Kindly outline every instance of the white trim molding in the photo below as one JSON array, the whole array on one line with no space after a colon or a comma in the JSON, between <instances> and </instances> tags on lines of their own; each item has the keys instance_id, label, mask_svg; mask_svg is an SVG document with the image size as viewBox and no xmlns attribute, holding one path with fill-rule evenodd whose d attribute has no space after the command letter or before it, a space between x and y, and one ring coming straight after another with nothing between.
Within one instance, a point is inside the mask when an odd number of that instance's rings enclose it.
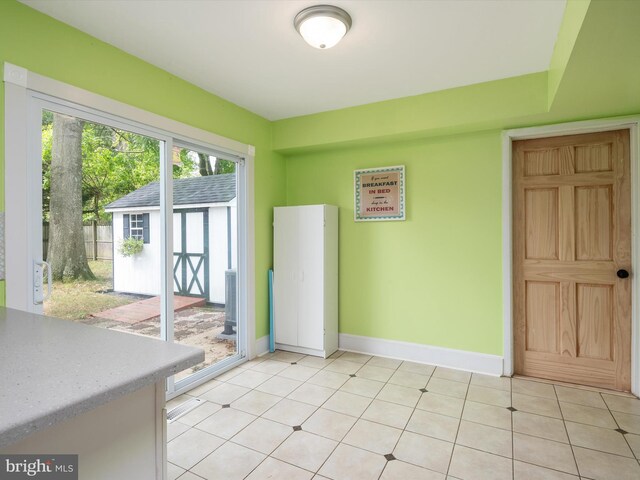
<instances>
[{"instance_id":1,"label":"white trim molding","mask_svg":"<svg viewBox=\"0 0 640 480\"><path fill-rule=\"evenodd\" d=\"M508 377L514 374L512 281L512 141L518 140L579 134L625 129L630 131L631 190L632 212L632 281L631 390L636 396L640 395L640 309L638 304L640 283L637 281L636 272L640 273L640 245L638 238L640 223L640 207L638 203L640 199L640 142L640 117L636 116L612 118L507 130L502 135L502 182L503 270L503 339L504 357L503 374Z\"/></svg>"},{"instance_id":2,"label":"white trim molding","mask_svg":"<svg viewBox=\"0 0 640 480\"><path fill-rule=\"evenodd\" d=\"M4 76L3 78L6 83L10 83L27 89L28 84L27 80L28 76L28 70L24 68L5 62L4 65Z\"/></svg>"},{"instance_id":3,"label":"white trim molding","mask_svg":"<svg viewBox=\"0 0 640 480\"><path fill-rule=\"evenodd\" d=\"M503 360L501 356L446 348L422 344L339 333L339 346L340 350L360 353L445 367L477 373L495 376L501 376L503 371Z\"/></svg>"},{"instance_id":4,"label":"white trim molding","mask_svg":"<svg viewBox=\"0 0 640 480\"><path fill-rule=\"evenodd\" d=\"M217 150L227 153L244 156L255 156L255 147L213 133L130 105L35 73L21 67L5 62L4 67L4 84L10 84L76 104L76 106L85 106L104 113L108 116L116 116L122 121L132 120L137 124L142 124L163 132L168 135L179 137L183 142L193 140L197 143L203 143L215 146Z\"/></svg>"}]
</instances>

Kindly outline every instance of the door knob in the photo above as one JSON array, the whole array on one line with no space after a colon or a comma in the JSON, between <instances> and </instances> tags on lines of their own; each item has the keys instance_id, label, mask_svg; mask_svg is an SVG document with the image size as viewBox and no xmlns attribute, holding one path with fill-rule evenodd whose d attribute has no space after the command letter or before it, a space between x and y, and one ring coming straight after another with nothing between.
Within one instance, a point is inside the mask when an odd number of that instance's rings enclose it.
<instances>
[{"instance_id":1,"label":"door knob","mask_svg":"<svg viewBox=\"0 0 640 480\"><path fill-rule=\"evenodd\" d=\"M629 273L628 271L624 269L621 269L617 271L616 274L618 278L624 279L629 277Z\"/></svg>"}]
</instances>

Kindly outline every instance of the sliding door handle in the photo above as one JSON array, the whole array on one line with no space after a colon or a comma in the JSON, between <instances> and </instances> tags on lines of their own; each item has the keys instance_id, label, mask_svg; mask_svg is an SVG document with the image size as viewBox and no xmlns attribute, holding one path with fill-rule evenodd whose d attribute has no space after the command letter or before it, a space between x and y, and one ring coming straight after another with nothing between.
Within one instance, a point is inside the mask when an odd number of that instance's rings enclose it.
<instances>
[{"instance_id":1,"label":"sliding door handle","mask_svg":"<svg viewBox=\"0 0 640 480\"><path fill-rule=\"evenodd\" d=\"M43 304L52 294L52 272L49 263L42 261L33 261L33 303L37 305ZM47 271L47 291L45 295L43 291L44 270L45 266Z\"/></svg>"}]
</instances>

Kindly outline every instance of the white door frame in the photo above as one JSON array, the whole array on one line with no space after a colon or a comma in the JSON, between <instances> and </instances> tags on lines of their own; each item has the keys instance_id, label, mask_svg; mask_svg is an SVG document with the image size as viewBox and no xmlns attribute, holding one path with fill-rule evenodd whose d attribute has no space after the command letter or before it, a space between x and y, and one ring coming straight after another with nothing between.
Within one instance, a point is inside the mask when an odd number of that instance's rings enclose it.
<instances>
[{"instance_id":1,"label":"white door frame","mask_svg":"<svg viewBox=\"0 0 640 480\"><path fill-rule=\"evenodd\" d=\"M97 113L102 117L110 119L131 130L146 130L166 142L170 152L172 139L176 138L182 143L213 146L218 151L225 152L241 159L243 167L239 169L238 182L244 187L239 189L242 198L238 198L238 236L239 318L245 319L247 344L243 349L247 359L255 357L255 277L254 212L254 167L255 147L167 118L29 71L24 68L4 62L5 101L5 223L6 291L7 307L30 311L32 302L32 269L24 265L23 259L29 257L29 208L29 155L33 149L29 141L29 107L34 97L46 98L61 106L68 105L91 115ZM171 201L172 192L166 181L165 188L161 193L167 202ZM166 248L168 265L173 265L172 250ZM172 212L168 211L164 224L170 226ZM172 291L173 280L171 275L166 275ZM167 239L172 241L169 228ZM163 305L163 308L170 309L172 305ZM169 165L172 158L165 158Z\"/></svg>"},{"instance_id":2,"label":"white door frame","mask_svg":"<svg viewBox=\"0 0 640 480\"><path fill-rule=\"evenodd\" d=\"M502 215L503 235L502 239L503 265L503 343L504 356L503 375L512 376L514 372L513 321L513 296L512 196L512 142L518 140L559 136L625 129L630 130L630 142L632 241L631 279L632 283L631 390L636 395L640 395L640 309L638 304L640 283L637 279L640 274L640 243L638 237L640 222L639 190L640 184L640 117L632 116L543 126L508 130L502 132L502 177L503 182L502 195Z\"/></svg>"}]
</instances>

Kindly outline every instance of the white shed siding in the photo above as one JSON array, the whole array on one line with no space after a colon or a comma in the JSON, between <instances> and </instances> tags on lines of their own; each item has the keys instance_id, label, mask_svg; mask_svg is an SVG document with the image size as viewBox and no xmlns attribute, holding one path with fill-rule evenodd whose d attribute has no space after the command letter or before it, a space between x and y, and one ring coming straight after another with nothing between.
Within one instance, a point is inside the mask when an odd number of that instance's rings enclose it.
<instances>
[{"instance_id":1,"label":"white shed siding","mask_svg":"<svg viewBox=\"0 0 640 480\"><path fill-rule=\"evenodd\" d=\"M231 227L231 237L232 245L231 249L232 263L232 268L237 270L237 249L238 245L237 230L237 202L235 198L229 203L230 207Z\"/></svg>"},{"instance_id":2,"label":"white shed siding","mask_svg":"<svg viewBox=\"0 0 640 480\"><path fill-rule=\"evenodd\" d=\"M124 257L117 251L123 239L123 218L124 212L113 212L113 221L114 251L113 267L114 291L121 292L150 295L158 295L161 289L160 268L161 251L160 246L160 218L159 211L136 211L132 213L149 213L150 242L144 245L143 250L140 254L130 257Z\"/></svg>"},{"instance_id":3,"label":"white shed siding","mask_svg":"<svg viewBox=\"0 0 640 480\"><path fill-rule=\"evenodd\" d=\"M114 290L118 292L151 295L159 295L161 290L160 267L160 211L133 209L129 211L113 212L114 258L113 262L114 274ZM228 254L227 205L209 207L209 302L225 304L225 272L228 268ZM118 247L123 239L123 215L129 213L149 213L149 243L145 244L141 253L132 257L124 257L118 253ZM202 252L203 233L202 214L187 214L187 252L198 253ZM231 247L232 269L237 268L237 212L234 201L231 207ZM181 216L177 209L173 217L173 233L174 253L182 250L181 226ZM202 273L199 279L203 282Z\"/></svg>"},{"instance_id":4,"label":"white shed siding","mask_svg":"<svg viewBox=\"0 0 640 480\"><path fill-rule=\"evenodd\" d=\"M229 246L227 228L227 207L211 207L209 211L209 250L210 254L209 261L209 286L211 290L211 302L225 304L225 273L228 269L228 264L229 260L228 251ZM236 208L231 206L231 268L236 268L237 261L236 242L234 228L236 220Z\"/></svg>"}]
</instances>

